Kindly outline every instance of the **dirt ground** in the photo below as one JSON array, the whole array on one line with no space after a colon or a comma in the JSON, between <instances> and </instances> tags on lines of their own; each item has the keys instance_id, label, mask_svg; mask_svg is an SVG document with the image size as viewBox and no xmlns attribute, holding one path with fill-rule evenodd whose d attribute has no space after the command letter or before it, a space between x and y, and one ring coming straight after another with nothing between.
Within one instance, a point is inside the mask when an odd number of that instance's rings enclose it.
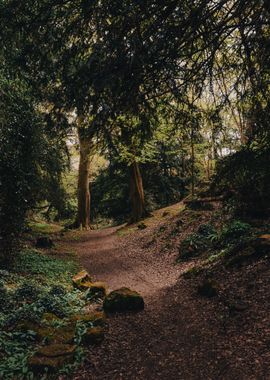
<instances>
[{"instance_id":1,"label":"dirt ground","mask_svg":"<svg viewBox=\"0 0 270 380\"><path fill-rule=\"evenodd\" d=\"M111 290L126 286L141 293L145 301L145 311L136 314L118 315L109 318L109 329L104 341L100 346L91 348L86 361L72 379L128 380L139 379L187 380L191 379L234 380L270 379L269 357L270 335L269 315L265 306L259 309L260 305L269 304L269 264L267 273L264 264L251 270L253 278L263 273L263 290L260 294L256 285L249 292L250 299L257 297L256 309L251 300L249 309L235 314L230 314L223 301L224 296L213 299L202 299L196 292L196 281L186 280L180 275L195 263L194 262L175 264L180 240L201 224L209 219L211 213L207 211L194 216L191 224L181 213L183 205L179 204L161 211L153 217L145 221L147 227L140 231L136 226L112 228L101 230L82 232L79 239L67 241L69 249L76 251L81 263L95 279L107 282ZM237 272L231 273L222 272L218 274L223 296L233 280L238 290L246 286Z\"/></svg>"}]
</instances>

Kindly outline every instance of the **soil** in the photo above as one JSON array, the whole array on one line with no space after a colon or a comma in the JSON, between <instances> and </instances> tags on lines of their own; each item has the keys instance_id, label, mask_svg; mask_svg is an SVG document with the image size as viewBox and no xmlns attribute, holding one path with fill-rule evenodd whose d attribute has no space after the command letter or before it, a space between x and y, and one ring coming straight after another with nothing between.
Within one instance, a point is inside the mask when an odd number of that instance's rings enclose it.
<instances>
[{"instance_id":1,"label":"soil","mask_svg":"<svg viewBox=\"0 0 270 380\"><path fill-rule=\"evenodd\" d=\"M66 242L71 250L75 250L82 264L96 280L106 281L112 290L125 286L142 293L145 301L145 311L134 314L116 315L109 318L109 330L103 343L99 346L90 348L87 359L72 379L128 380L139 379L186 380L190 379L235 380L270 379L270 369L269 276L269 260L262 259L246 268L244 277L240 269L217 269L215 275L219 290L219 295L210 299L201 297L197 291L198 284L204 279L200 278L186 280L180 275L188 269L199 263L198 259L190 262L176 264L179 243L185 236L212 217L213 211L193 212L182 212L183 205L179 204L165 210L161 210L145 222L147 228L140 230L135 226L111 228L102 230L81 232L79 239Z\"/></svg>"}]
</instances>

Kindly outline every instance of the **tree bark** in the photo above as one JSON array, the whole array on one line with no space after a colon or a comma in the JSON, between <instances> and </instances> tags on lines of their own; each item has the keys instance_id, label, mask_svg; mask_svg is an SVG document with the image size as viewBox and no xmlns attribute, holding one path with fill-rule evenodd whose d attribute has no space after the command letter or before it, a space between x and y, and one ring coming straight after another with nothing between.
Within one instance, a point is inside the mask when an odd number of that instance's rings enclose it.
<instances>
[{"instance_id":1,"label":"tree bark","mask_svg":"<svg viewBox=\"0 0 270 380\"><path fill-rule=\"evenodd\" d=\"M194 133L193 128L192 126L191 137L191 192L192 198L194 197L195 193L195 159L194 142Z\"/></svg>"},{"instance_id":2,"label":"tree bark","mask_svg":"<svg viewBox=\"0 0 270 380\"><path fill-rule=\"evenodd\" d=\"M79 163L78 184L78 203L77 226L83 228L88 229L90 226L90 156L92 148L92 140L87 136L86 138L84 131L78 128L79 141L80 147L80 159Z\"/></svg>"},{"instance_id":3,"label":"tree bark","mask_svg":"<svg viewBox=\"0 0 270 380\"><path fill-rule=\"evenodd\" d=\"M138 163L134 161L131 165L130 168L130 196L132 212L131 215L131 222L136 222L138 221L147 215L147 213L145 207L144 191L143 187L143 183Z\"/></svg>"}]
</instances>

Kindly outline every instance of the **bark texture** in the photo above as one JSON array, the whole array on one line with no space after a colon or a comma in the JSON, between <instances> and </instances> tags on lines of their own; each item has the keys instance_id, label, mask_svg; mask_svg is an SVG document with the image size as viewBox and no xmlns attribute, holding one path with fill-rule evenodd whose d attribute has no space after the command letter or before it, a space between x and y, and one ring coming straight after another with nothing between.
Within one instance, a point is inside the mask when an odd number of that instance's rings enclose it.
<instances>
[{"instance_id":1,"label":"bark texture","mask_svg":"<svg viewBox=\"0 0 270 380\"><path fill-rule=\"evenodd\" d=\"M89 136L85 136L84 130L78 129L80 148L80 159L79 163L78 186L78 203L77 226L87 229L90 227L90 163L91 153L93 145L92 140Z\"/></svg>"},{"instance_id":2,"label":"bark texture","mask_svg":"<svg viewBox=\"0 0 270 380\"><path fill-rule=\"evenodd\" d=\"M145 204L143 184L142 177L140 171L139 166L137 162L133 162L131 166L130 167L130 195L132 212L131 215L131 222L136 222L143 218L143 217L147 215L146 209L145 208Z\"/></svg>"}]
</instances>

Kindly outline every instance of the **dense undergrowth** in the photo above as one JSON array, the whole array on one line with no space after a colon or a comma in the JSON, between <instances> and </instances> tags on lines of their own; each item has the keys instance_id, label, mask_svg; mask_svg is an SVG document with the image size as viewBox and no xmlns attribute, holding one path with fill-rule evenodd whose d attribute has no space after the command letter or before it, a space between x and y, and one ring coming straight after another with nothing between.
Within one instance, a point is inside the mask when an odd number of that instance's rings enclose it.
<instances>
[{"instance_id":1,"label":"dense undergrowth","mask_svg":"<svg viewBox=\"0 0 270 380\"><path fill-rule=\"evenodd\" d=\"M24 250L18 257L14 265L8 270L0 270L1 279L0 286L0 360L0 379L34 379L34 374L28 366L28 358L34 354L38 344L36 334L31 328L31 324L44 323L56 329L64 326L71 315L81 312L86 303L85 294L72 287L71 278L78 270L78 264L70 259L65 260L44 255L35 250ZM82 359L82 349L78 347L76 353L74 366ZM75 339L79 344L82 327L77 326ZM73 366L65 366L61 372L69 371ZM45 319L51 314L55 317L50 321ZM41 373L38 378L43 378Z\"/></svg>"},{"instance_id":2,"label":"dense undergrowth","mask_svg":"<svg viewBox=\"0 0 270 380\"><path fill-rule=\"evenodd\" d=\"M186 236L181 242L179 248L178 262L194 261L194 265L184 273L184 278L191 278L200 274L205 274L207 278L217 268L221 266L225 268L236 267L241 267L242 265L257 261L262 258L269 257L269 231L270 227L268 219L250 219L246 220L240 219L234 219L234 217L225 211L224 206L222 209L212 214L209 218L208 222L199 226L196 230ZM220 212L223 213L224 220L220 220Z\"/></svg>"}]
</instances>

